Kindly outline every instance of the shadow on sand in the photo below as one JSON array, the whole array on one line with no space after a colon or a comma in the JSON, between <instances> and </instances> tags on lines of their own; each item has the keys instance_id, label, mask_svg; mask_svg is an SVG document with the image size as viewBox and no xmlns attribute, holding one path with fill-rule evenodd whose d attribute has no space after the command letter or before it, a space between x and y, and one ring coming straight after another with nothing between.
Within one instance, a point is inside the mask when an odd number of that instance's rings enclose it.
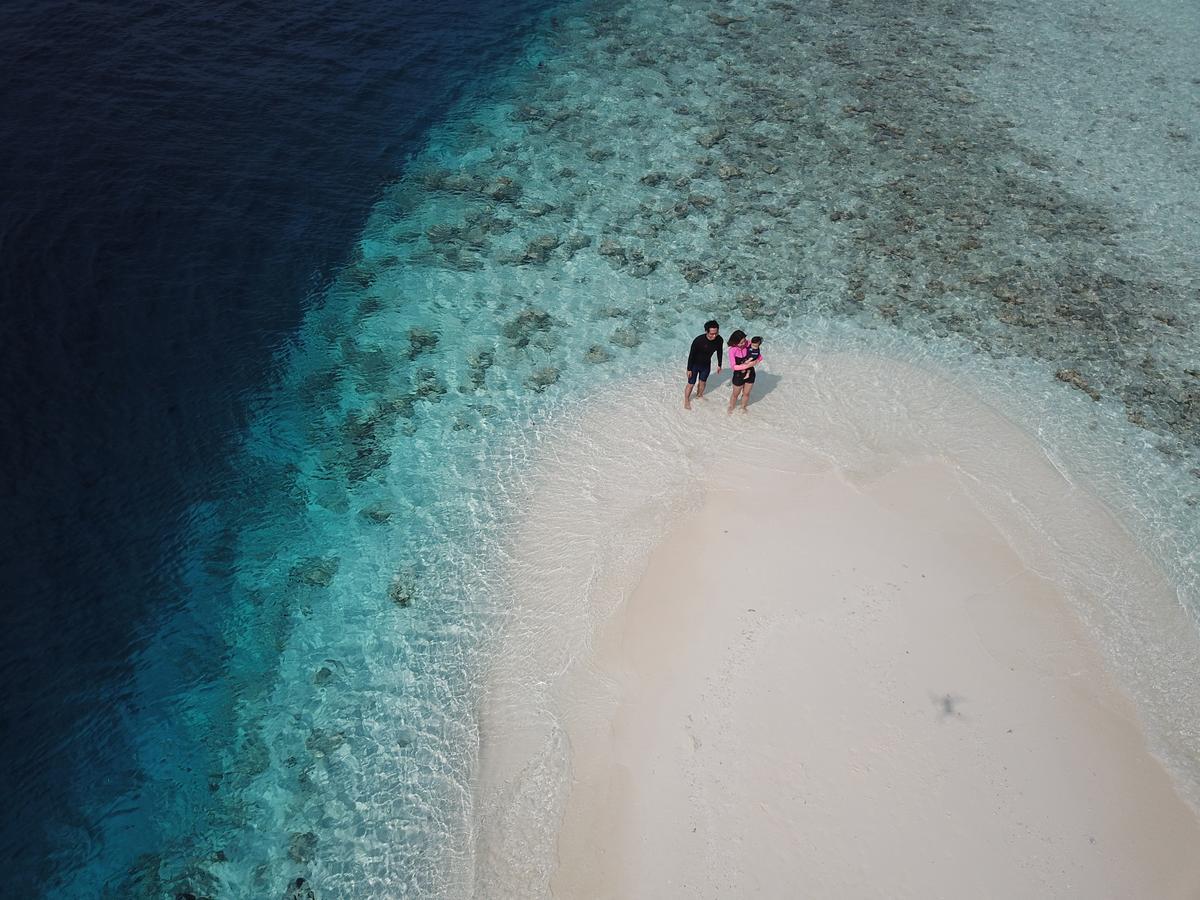
<instances>
[{"instance_id":1,"label":"shadow on sand","mask_svg":"<svg viewBox=\"0 0 1200 900\"><path fill-rule=\"evenodd\" d=\"M756 381L752 390L750 401L751 405L760 400L769 393L774 390L781 380L781 376L766 371L762 371L757 373Z\"/></svg>"},{"instance_id":2,"label":"shadow on sand","mask_svg":"<svg viewBox=\"0 0 1200 900\"><path fill-rule=\"evenodd\" d=\"M706 384L705 399L716 399L720 397L721 402L728 403L732 374L731 370L726 370L724 373L711 375ZM779 384L782 376L761 370L757 375L756 381L751 394L751 405L759 401Z\"/></svg>"}]
</instances>

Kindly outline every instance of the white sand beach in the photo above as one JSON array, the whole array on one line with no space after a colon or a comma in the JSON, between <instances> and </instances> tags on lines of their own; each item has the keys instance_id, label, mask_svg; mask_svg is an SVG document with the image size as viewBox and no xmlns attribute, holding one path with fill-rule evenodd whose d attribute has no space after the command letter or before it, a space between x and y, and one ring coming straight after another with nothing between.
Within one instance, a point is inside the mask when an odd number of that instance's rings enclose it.
<instances>
[{"instance_id":1,"label":"white sand beach","mask_svg":"<svg viewBox=\"0 0 1200 900\"><path fill-rule=\"evenodd\" d=\"M1153 727L1122 678L1120 660L1158 642L1165 657L1185 659L1195 651L1194 631L1166 580L1097 501L1062 474L1027 436L961 388L935 375L877 358L799 359L745 416L725 417L720 387L692 414L657 407L651 438L613 402L580 415L577 434L556 447L513 554L516 605L483 715L474 883L476 896L640 897L1200 897L1200 821L1160 759ZM548 553L560 560L551 584L523 578Z\"/></svg>"}]
</instances>

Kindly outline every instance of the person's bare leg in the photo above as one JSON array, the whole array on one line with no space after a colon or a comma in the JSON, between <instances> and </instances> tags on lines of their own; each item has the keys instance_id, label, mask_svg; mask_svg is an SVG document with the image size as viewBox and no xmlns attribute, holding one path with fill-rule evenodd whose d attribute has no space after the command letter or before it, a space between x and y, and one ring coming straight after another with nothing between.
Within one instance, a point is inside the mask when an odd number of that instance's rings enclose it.
<instances>
[{"instance_id":1,"label":"person's bare leg","mask_svg":"<svg viewBox=\"0 0 1200 900\"><path fill-rule=\"evenodd\" d=\"M742 387L742 411L745 412L748 405L753 384L749 382Z\"/></svg>"},{"instance_id":2,"label":"person's bare leg","mask_svg":"<svg viewBox=\"0 0 1200 900\"><path fill-rule=\"evenodd\" d=\"M690 400L694 387L691 383L688 383L685 388L684 395L684 410L690 410L691 408Z\"/></svg>"},{"instance_id":3,"label":"person's bare leg","mask_svg":"<svg viewBox=\"0 0 1200 900\"><path fill-rule=\"evenodd\" d=\"M696 399L698 400L703 399L706 387L706 381L700 380L698 383L696 393Z\"/></svg>"},{"instance_id":4,"label":"person's bare leg","mask_svg":"<svg viewBox=\"0 0 1200 900\"><path fill-rule=\"evenodd\" d=\"M744 388L744 386L733 386L728 407L727 414L732 415L740 393Z\"/></svg>"}]
</instances>

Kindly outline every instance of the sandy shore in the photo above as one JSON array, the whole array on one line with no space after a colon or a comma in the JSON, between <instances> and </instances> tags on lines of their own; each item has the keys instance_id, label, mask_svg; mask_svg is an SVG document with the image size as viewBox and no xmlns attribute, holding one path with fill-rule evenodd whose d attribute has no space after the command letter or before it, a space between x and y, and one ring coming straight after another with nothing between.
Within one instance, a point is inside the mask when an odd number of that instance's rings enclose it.
<instances>
[{"instance_id":1,"label":"sandy shore","mask_svg":"<svg viewBox=\"0 0 1200 900\"><path fill-rule=\"evenodd\" d=\"M664 523L626 497L629 540L657 533L624 592L601 584L620 561L620 538L595 555L564 512L606 481L595 472L535 503L531 546L560 556L562 582L526 599L522 641L536 632L542 645L498 676L485 717L480 807L492 825L481 829L475 894L561 897L1200 897L1200 824L1149 747L1137 711L1045 561L1032 570L1008 510L983 508L961 459L908 444L882 454L887 464L849 470L763 426L747 452L692 463L685 503L658 506ZM590 596L620 598L579 618L564 599L575 563L591 573ZM728 447L746 426L708 410L663 430L711 428ZM995 452L1022 447L1048 484L1062 477L1011 426ZM1093 524L1130 561L1140 556L1114 522ZM775 391L760 407L761 422L784 419L788 399ZM1170 587L1150 573L1137 581L1168 610ZM1105 517L1079 497L1079 514ZM549 673L531 689L528 672ZM539 863L539 841L554 851Z\"/></svg>"}]
</instances>

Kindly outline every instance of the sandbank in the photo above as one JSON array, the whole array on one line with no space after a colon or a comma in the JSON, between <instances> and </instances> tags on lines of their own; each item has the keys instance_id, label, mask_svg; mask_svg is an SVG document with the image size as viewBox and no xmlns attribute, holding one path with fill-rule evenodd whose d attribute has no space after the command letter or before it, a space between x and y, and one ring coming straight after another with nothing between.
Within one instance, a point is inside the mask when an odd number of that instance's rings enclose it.
<instances>
[{"instance_id":1,"label":"sandbank","mask_svg":"<svg viewBox=\"0 0 1200 900\"><path fill-rule=\"evenodd\" d=\"M1120 628L1122 601L1159 616L1161 640L1193 641L1170 586L1110 515L1048 460L1030 438L953 384L885 359L797 360L790 390L770 389L746 417L725 418L720 386L692 417L665 404L642 434L615 405L601 404L574 423L574 438L557 443L513 551L514 608L482 713L474 885L476 896L639 897L1200 897L1200 822L1152 748L1143 719L1105 652L1105 629ZM1080 546L1120 562L1121 578L1091 583ZM1044 530L1077 518L1088 525L1069 535ZM1088 586L1138 595L1088 599ZM1021 472L998 490L987 481Z\"/></svg>"}]
</instances>

